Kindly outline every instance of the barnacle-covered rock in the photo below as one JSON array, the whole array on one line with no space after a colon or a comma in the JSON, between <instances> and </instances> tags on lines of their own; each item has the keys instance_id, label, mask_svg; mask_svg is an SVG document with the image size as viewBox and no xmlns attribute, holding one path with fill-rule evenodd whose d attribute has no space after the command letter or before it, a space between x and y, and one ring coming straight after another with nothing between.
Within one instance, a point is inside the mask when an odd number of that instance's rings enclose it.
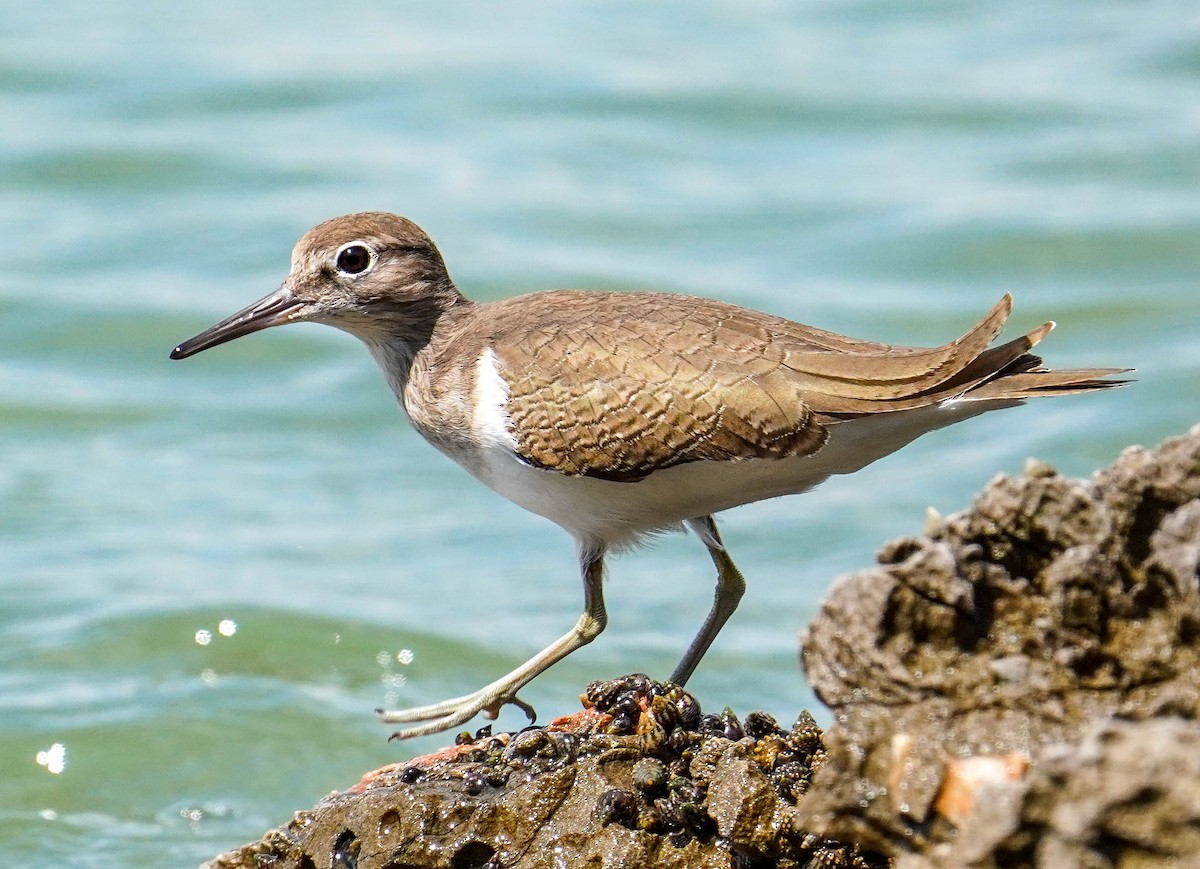
<instances>
[{"instance_id":1,"label":"barnacle-covered rock","mask_svg":"<svg viewBox=\"0 0 1200 869\"><path fill-rule=\"evenodd\" d=\"M213 869L266 866L445 867L515 867L533 869L567 866L712 867L821 867L825 869L883 869L885 860L803 831L795 822L796 804L824 757L820 730L806 713L786 732L768 714L750 713L743 724L731 710L704 717L696 700L679 687L636 675L589 685L581 698L585 710L515 734L481 730L438 752L375 771L349 790L331 796L258 842L215 859Z\"/></svg>"}]
</instances>

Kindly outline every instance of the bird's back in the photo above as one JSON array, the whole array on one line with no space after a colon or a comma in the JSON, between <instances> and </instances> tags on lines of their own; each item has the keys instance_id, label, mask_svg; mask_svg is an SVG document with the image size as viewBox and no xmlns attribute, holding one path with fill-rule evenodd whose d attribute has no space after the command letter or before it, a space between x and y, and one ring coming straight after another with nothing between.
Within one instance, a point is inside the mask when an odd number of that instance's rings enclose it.
<instances>
[{"instance_id":1,"label":"bird's back","mask_svg":"<svg viewBox=\"0 0 1200 869\"><path fill-rule=\"evenodd\" d=\"M974 327L957 339L935 348L916 348L855 339L714 300L658 293L604 293L561 289L474 306L440 355L474 362L487 347L503 390L502 411L518 457L529 464L566 475L630 482L680 464L810 456L826 445L831 427L861 417L917 409L957 397L1009 402L1045 392L1082 391L1116 383L1098 380L1110 370L1047 372L1028 351L1053 327L1050 323L1008 343L988 349L1010 312L1011 298L1006 296Z\"/></svg>"}]
</instances>

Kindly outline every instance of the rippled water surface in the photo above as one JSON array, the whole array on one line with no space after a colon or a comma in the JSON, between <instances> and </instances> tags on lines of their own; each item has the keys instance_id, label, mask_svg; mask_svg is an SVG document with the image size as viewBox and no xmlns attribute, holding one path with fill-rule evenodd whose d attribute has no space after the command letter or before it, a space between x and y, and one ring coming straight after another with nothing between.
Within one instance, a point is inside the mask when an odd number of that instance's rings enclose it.
<instances>
[{"instance_id":1,"label":"rippled water surface","mask_svg":"<svg viewBox=\"0 0 1200 869\"><path fill-rule=\"evenodd\" d=\"M372 708L423 703L471 690L513 667L574 622L581 603L569 538L483 489L409 430L369 357L351 337L314 325L271 331L178 364L165 357L174 344L279 284L295 237L322 218L365 208L405 212L432 233L465 293L486 300L547 287L649 288L716 296L855 335L936 344L964 330L1007 289L1016 294L1015 328L1060 321L1044 350L1055 365L1136 365L1139 383L1115 393L1046 401L939 432L870 470L812 494L732 511L722 526L751 591L692 682L703 704L791 716L816 702L796 666L796 638L834 576L869 564L882 541L921 529L925 507L956 511L991 477L1036 455L1077 476L1108 462L1129 442L1153 443L1200 420L1200 18L1193 3L880 3L552 4L62 3L9 5L0 44L0 863L45 866L188 866L251 838L378 765L437 747L443 738L387 745ZM610 562L608 633L534 683L525 693L546 718L572 710L586 680L637 670L667 674L709 605L712 567L696 539L676 536Z\"/></svg>"}]
</instances>

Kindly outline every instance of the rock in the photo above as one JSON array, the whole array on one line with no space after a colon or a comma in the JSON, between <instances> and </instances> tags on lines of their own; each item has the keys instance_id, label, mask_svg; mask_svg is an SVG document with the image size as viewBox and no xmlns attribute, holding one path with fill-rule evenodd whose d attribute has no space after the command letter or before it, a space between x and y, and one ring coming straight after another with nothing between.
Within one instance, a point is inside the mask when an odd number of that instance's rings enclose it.
<instances>
[{"instance_id":1,"label":"rock","mask_svg":"<svg viewBox=\"0 0 1200 869\"><path fill-rule=\"evenodd\" d=\"M942 843L923 854L909 854L896 862L897 869L987 869L998 866L1061 867L1106 866L1173 867L1195 864L1200 851L1200 725L1174 716L1134 722L1111 719L1090 726L1079 742L1045 750L1026 781L1010 788L1007 794L991 793L992 805L965 821L954 840Z\"/></svg>"},{"instance_id":2,"label":"rock","mask_svg":"<svg viewBox=\"0 0 1200 869\"><path fill-rule=\"evenodd\" d=\"M818 770L796 821L808 830L902 858L896 866L1150 866L1186 853L1199 860L1193 766L1200 696L1200 427L1153 450L1130 448L1109 468L1084 481L1064 479L1043 463L1031 464L1022 477L996 477L963 514L930 518L925 536L894 541L879 553L880 566L839 580L803 639L802 661L817 695L834 710L839 724L826 735L828 762ZM1008 774L1019 758L1028 775Z\"/></svg>"},{"instance_id":3,"label":"rock","mask_svg":"<svg viewBox=\"0 0 1200 869\"><path fill-rule=\"evenodd\" d=\"M822 869L883 869L885 859L806 833L794 822L795 806L824 757L820 730L806 713L786 732L762 712L748 716L745 726L730 712L702 717L695 699L680 689L637 675L588 686L584 712L521 733L492 736L488 730L432 755L375 771L349 790L331 795L258 841L207 863L212 869L333 867L340 869L516 867L538 869L566 866L620 867L812 867Z\"/></svg>"}]
</instances>

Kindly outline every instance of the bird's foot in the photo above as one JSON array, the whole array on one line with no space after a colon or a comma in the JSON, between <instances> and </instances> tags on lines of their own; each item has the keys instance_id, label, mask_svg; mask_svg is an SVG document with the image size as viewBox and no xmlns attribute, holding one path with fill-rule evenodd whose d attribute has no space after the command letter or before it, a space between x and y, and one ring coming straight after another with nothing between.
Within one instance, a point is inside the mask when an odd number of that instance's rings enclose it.
<instances>
[{"instance_id":1,"label":"bird's foot","mask_svg":"<svg viewBox=\"0 0 1200 869\"><path fill-rule=\"evenodd\" d=\"M436 733L458 726L480 713L494 720L504 705L513 705L525 712L532 723L537 717L532 707L518 698L517 694L529 681L577 648L591 641L603 628L605 617L600 589L602 561L596 556L586 563L587 608L571 630L518 668L474 693L426 706L403 710L376 710L383 723L415 723L394 733L391 739L404 739Z\"/></svg>"},{"instance_id":2,"label":"bird's foot","mask_svg":"<svg viewBox=\"0 0 1200 869\"><path fill-rule=\"evenodd\" d=\"M382 722L387 724L414 723L411 727L402 728L391 735L390 740L400 740L427 735L447 730L462 724L479 714L490 720L496 719L504 705L513 705L525 713L531 723L536 720L536 713L533 707L516 696L515 688L502 684L502 680L470 694L425 706L401 710L376 709L376 713Z\"/></svg>"}]
</instances>

